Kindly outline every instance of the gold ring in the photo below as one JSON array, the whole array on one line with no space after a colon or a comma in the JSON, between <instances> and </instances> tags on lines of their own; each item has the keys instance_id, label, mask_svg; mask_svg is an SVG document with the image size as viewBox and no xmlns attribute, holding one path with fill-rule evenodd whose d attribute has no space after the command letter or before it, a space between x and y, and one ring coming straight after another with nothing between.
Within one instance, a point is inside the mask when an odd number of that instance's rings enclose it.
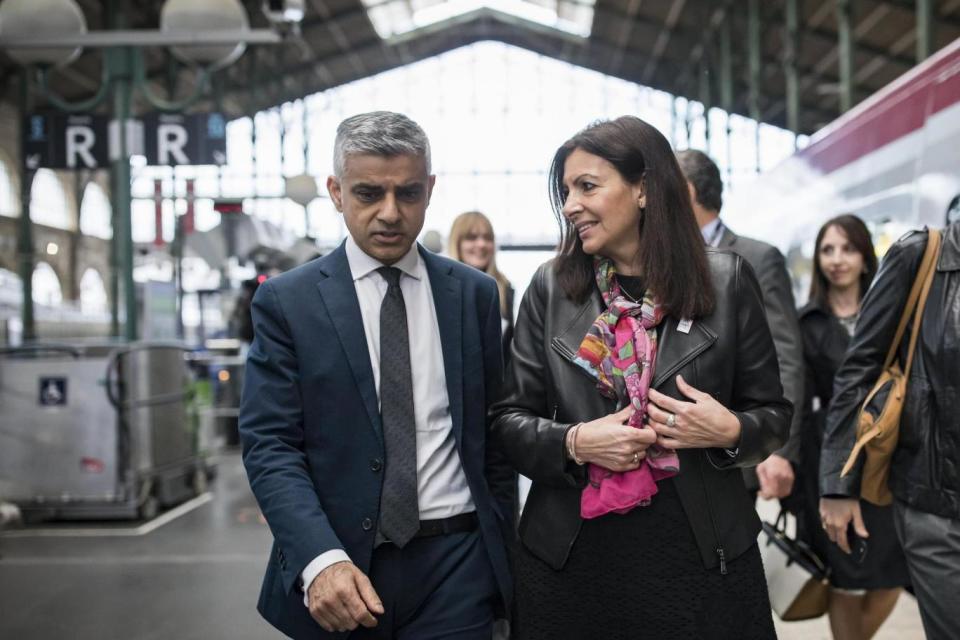
<instances>
[{"instance_id":1,"label":"gold ring","mask_svg":"<svg viewBox=\"0 0 960 640\"><path fill-rule=\"evenodd\" d=\"M667 418L666 423L667 427L674 428L676 424L676 414L670 413Z\"/></svg>"},{"instance_id":2,"label":"gold ring","mask_svg":"<svg viewBox=\"0 0 960 640\"><path fill-rule=\"evenodd\" d=\"M640 460L640 453L638 452L634 452L633 457L633 462L634 464L638 464Z\"/></svg>"}]
</instances>

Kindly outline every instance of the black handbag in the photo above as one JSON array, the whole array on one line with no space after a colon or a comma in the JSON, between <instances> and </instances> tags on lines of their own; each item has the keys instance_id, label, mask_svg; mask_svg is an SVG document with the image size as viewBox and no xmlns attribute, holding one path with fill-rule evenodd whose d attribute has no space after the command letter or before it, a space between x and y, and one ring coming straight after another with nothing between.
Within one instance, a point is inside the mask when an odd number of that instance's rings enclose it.
<instances>
[{"instance_id":1,"label":"black handbag","mask_svg":"<svg viewBox=\"0 0 960 640\"><path fill-rule=\"evenodd\" d=\"M820 617L827 611L829 590L829 570L812 549L805 543L790 537L786 531L787 510L781 510L774 524L763 520L759 543L772 608L783 621L794 621Z\"/></svg>"}]
</instances>

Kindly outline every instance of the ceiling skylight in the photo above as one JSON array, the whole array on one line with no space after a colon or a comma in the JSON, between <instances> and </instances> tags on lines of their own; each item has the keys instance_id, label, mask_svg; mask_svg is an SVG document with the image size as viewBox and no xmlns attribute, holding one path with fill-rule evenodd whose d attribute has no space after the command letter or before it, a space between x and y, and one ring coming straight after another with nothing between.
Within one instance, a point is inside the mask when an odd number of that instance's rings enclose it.
<instances>
[{"instance_id":1,"label":"ceiling skylight","mask_svg":"<svg viewBox=\"0 0 960 640\"><path fill-rule=\"evenodd\" d=\"M475 12L486 10L553 28L582 37L589 37L593 19L595 0L362 0L370 19L381 38L386 39Z\"/></svg>"}]
</instances>

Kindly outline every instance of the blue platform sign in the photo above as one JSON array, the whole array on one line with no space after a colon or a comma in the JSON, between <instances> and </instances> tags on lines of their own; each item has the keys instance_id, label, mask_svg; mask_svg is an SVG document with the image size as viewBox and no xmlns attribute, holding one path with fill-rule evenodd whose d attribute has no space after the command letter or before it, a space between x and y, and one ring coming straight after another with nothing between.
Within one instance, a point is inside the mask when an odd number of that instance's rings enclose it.
<instances>
[{"instance_id":1,"label":"blue platform sign","mask_svg":"<svg viewBox=\"0 0 960 640\"><path fill-rule=\"evenodd\" d=\"M63 406L67 404L67 378L63 377L41 377L39 383L39 399L38 401L41 406Z\"/></svg>"}]
</instances>

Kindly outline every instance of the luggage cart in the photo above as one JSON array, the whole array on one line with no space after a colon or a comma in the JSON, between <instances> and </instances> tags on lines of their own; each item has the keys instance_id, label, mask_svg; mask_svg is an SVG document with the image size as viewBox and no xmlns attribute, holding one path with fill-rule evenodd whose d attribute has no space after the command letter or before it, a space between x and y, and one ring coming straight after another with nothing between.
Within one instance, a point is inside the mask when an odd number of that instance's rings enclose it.
<instances>
[{"instance_id":1,"label":"luggage cart","mask_svg":"<svg viewBox=\"0 0 960 640\"><path fill-rule=\"evenodd\" d=\"M185 360L186 347L179 342L142 342L126 344L37 344L0 351L0 496L19 507L26 522L47 519L150 519L160 508L172 506L204 491L215 470L199 443L203 441L193 393L194 380Z\"/></svg>"}]
</instances>

